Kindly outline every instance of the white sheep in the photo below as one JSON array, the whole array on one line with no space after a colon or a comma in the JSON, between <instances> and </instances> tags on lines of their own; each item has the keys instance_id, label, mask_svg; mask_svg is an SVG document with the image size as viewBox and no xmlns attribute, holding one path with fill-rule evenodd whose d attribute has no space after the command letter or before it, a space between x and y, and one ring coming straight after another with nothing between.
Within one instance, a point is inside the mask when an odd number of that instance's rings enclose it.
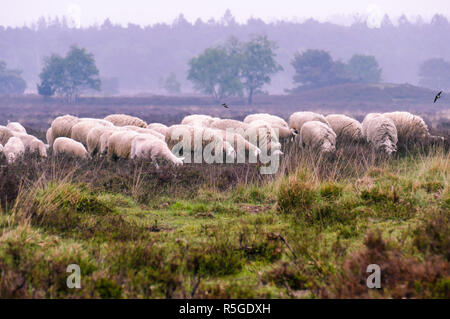
<instances>
[{"instance_id":1,"label":"white sheep","mask_svg":"<svg viewBox=\"0 0 450 319\"><path fill-rule=\"evenodd\" d=\"M130 130L143 134L148 134L153 136L159 139L164 141L166 136L152 129L147 128L143 128L134 126L124 126L124 128Z\"/></svg>"},{"instance_id":2,"label":"white sheep","mask_svg":"<svg viewBox=\"0 0 450 319\"><path fill-rule=\"evenodd\" d=\"M101 150L101 137L104 133L109 132L113 133L114 132L118 130L118 127L107 127L99 125L98 125L89 130L89 132L86 138L86 143L89 154L93 155L97 153L104 154Z\"/></svg>"},{"instance_id":3,"label":"white sheep","mask_svg":"<svg viewBox=\"0 0 450 319\"><path fill-rule=\"evenodd\" d=\"M63 115L65 116L60 116L54 119L51 124L52 134L52 139L54 140L59 137L66 137L70 138L71 136L72 127L80 121L81 120L77 117L70 115Z\"/></svg>"},{"instance_id":4,"label":"white sheep","mask_svg":"<svg viewBox=\"0 0 450 319\"><path fill-rule=\"evenodd\" d=\"M154 130L165 136L167 136L166 135L168 128L169 127L161 123L152 123L147 125L147 128L150 129Z\"/></svg>"},{"instance_id":5,"label":"white sheep","mask_svg":"<svg viewBox=\"0 0 450 319\"><path fill-rule=\"evenodd\" d=\"M318 150L323 153L330 153L335 151L336 135L334 131L326 124L322 122L318 121L308 121L302 125L300 132L300 143L302 147L307 148L314 150Z\"/></svg>"},{"instance_id":6,"label":"white sheep","mask_svg":"<svg viewBox=\"0 0 450 319\"><path fill-rule=\"evenodd\" d=\"M299 132L304 124L309 121L318 121L323 123L329 126L328 122L323 115L317 113L306 111L304 112L296 112L291 115L289 119L289 127Z\"/></svg>"},{"instance_id":7,"label":"white sheep","mask_svg":"<svg viewBox=\"0 0 450 319\"><path fill-rule=\"evenodd\" d=\"M194 114L195 115L191 115L184 117L181 123L183 125L199 126L204 127L209 127L212 122L218 118L212 118L214 117L208 115Z\"/></svg>"},{"instance_id":8,"label":"white sheep","mask_svg":"<svg viewBox=\"0 0 450 319\"><path fill-rule=\"evenodd\" d=\"M372 118L379 116L383 116L382 115L381 113L368 113L363 120L362 125L362 132L363 136L366 140L368 143L367 138L367 130L368 124Z\"/></svg>"},{"instance_id":9,"label":"white sheep","mask_svg":"<svg viewBox=\"0 0 450 319\"><path fill-rule=\"evenodd\" d=\"M110 121L112 123L116 126L124 126L131 125L139 127L146 128L147 127L147 123L141 119L140 118L124 114L113 114L105 117L104 120Z\"/></svg>"},{"instance_id":10,"label":"white sheep","mask_svg":"<svg viewBox=\"0 0 450 319\"><path fill-rule=\"evenodd\" d=\"M159 167L158 162L161 159L166 160L176 165L182 165L184 157L180 158L176 157L170 150L165 142L159 139L152 136L140 134L136 136L132 139L130 153L130 159L151 159L157 168Z\"/></svg>"},{"instance_id":11,"label":"white sheep","mask_svg":"<svg viewBox=\"0 0 450 319\"><path fill-rule=\"evenodd\" d=\"M0 125L0 144L1 144L5 145L8 141L13 135L13 132L8 128L4 126Z\"/></svg>"},{"instance_id":12,"label":"white sheep","mask_svg":"<svg viewBox=\"0 0 450 319\"><path fill-rule=\"evenodd\" d=\"M94 128L99 126L106 127L112 127L114 126L111 122L97 119L93 119L85 118L84 119L80 119L80 121L72 127L71 132L71 136L69 137L76 141L80 142L85 145L87 145L87 137L89 133L90 130Z\"/></svg>"},{"instance_id":13,"label":"white sheep","mask_svg":"<svg viewBox=\"0 0 450 319\"><path fill-rule=\"evenodd\" d=\"M3 146L4 145L0 144L0 154L4 153L3 152Z\"/></svg>"},{"instance_id":14,"label":"white sheep","mask_svg":"<svg viewBox=\"0 0 450 319\"><path fill-rule=\"evenodd\" d=\"M100 146L99 150L99 154L101 154L102 155L107 153L108 147L108 141L111 135L119 131L127 131L129 130L122 128L124 127L111 127L113 128L108 128L100 135L99 142L98 142Z\"/></svg>"},{"instance_id":15,"label":"white sheep","mask_svg":"<svg viewBox=\"0 0 450 319\"><path fill-rule=\"evenodd\" d=\"M266 113L259 113L257 114L253 114L246 116L243 122L246 123L251 123L258 120L262 120L266 122L272 126L272 128L277 129L278 131L279 138L284 139L295 136L296 135L295 130L290 128L287 122L279 116L273 115Z\"/></svg>"},{"instance_id":16,"label":"white sheep","mask_svg":"<svg viewBox=\"0 0 450 319\"><path fill-rule=\"evenodd\" d=\"M238 155L239 154L244 151L249 152L254 155L253 156L257 157L261 154L261 150L255 145L246 140L242 135L237 133L232 130L224 130L216 129L216 132L220 134L224 140L230 143Z\"/></svg>"},{"instance_id":17,"label":"white sheep","mask_svg":"<svg viewBox=\"0 0 450 319\"><path fill-rule=\"evenodd\" d=\"M383 152L389 155L397 151L397 144L398 140L396 127L393 121L387 117L380 114L370 113L365 118L362 123L363 129L363 133L368 143L372 145L375 149Z\"/></svg>"},{"instance_id":18,"label":"white sheep","mask_svg":"<svg viewBox=\"0 0 450 319\"><path fill-rule=\"evenodd\" d=\"M336 134L338 140L360 141L363 139L362 130L362 126L360 122L348 116L341 114L331 114L325 117L330 126Z\"/></svg>"},{"instance_id":19,"label":"white sheep","mask_svg":"<svg viewBox=\"0 0 450 319\"><path fill-rule=\"evenodd\" d=\"M3 152L9 164L13 163L16 160L25 153L25 147L23 143L20 138L13 136L8 141L3 148Z\"/></svg>"},{"instance_id":20,"label":"white sheep","mask_svg":"<svg viewBox=\"0 0 450 319\"><path fill-rule=\"evenodd\" d=\"M46 140L48 145L52 146L54 141L53 132L52 134L52 129L51 127L47 130L46 135Z\"/></svg>"},{"instance_id":21,"label":"white sheep","mask_svg":"<svg viewBox=\"0 0 450 319\"><path fill-rule=\"evenodd\" d=\"M19 132L19 133L23 133L27 134L27 132L25 128L18 122L9 122L6 127L12 131Z\"/></svg>"},{"instance_id":22,"label":"white sheep","mask_svg":"<svg viewBox=\"0 0 450 319\"><path fill-rule=\"evenodd\" d=\"M281 143L279 142L279 138L278 131L272 127L269 123L263 120L255 120L248 124L248 128L245 132L245 138L250 142L255 145L256 145L261 149L276 151L281 155L284 154L280 151L281 147Z\"/></svg>"},{"instance_id":23,"label":"white sheep","mask_svg":"<svg viewBox=\"0 0 450 319\"><path fill-rule=\"evenodd\" d=\"M196 153L201 153L206 146L214 146L214 148L222 149L228 157L233 159L236 157L236 153L233 147L229 142L224 140L223 136L214 129L197 126L186 125L180 124L182 125L174 125L169 128L166 137L166 142L172 151L175 145L180 145L183 147L183 151L188 151Z\"/></svg>"},{"instance_id":24,"label":"white sheep","mask_svg":"<svg viewBox=\"0 0 450 319\"><path fill-rule=\"evenodd\" d=\"M38 152L41 157L47 157L47 148L48 148L46 144L37 138L35 136L24 133L14 132L14 136L20 139L24 145L26 151L28 151L32 153L34 152Z\"/></svg>"},{"instance_id":25,"label":"white sheep","mask_svg":"<svg viewBox=\"0 0 450 319\"><path fill-rule=\"evenodd\" d=\"M399 143L406 144L417 141L423 141L428 138L429 139L442 140L443 138L438 136L434 136L430 135L427 125L421 117L417 115L414 115L408 112L398 112L394 112L384 113L383 116L390 118L394 123L396 127Z\"/></svg>"},{"instance_id":26,"label":"white sheep","mask_svg":"<svg viewBox=\"0 0 450 319\"><path fill-rule=\"evenodd\" d=\"M62 154L67 154L78 157L82 158L86 158L88 157L88 153L83 144L74 140L70 138L64 137L60 137L56 138L53 144L53 150L55 155Z\"/></svg>"},{"instance_id":27,"label":"white sheep","mask_svg":"<svg viewBox=\"0 0 450 319\"><path fill-rule=\"evenodd\" d=\"M211 122L209 126L211 128L225 130L230 129L234 129L236 130L241 129L245 131L249 126L248 124L237 120L231 119L216 119Z\"/></svg>"},{"instance_id":28,"label":"white sheep","mask_svg":"<svg viewBox=\"0 0 450 319\"><path fill-rule=\"evenodd\" d=\"M131 150L131 143L134 137L138 136L139 133L129 130L123 131L117 131L111 134L109 137L107 145L107 153L109 158L117 157L122 158L129 158Z\"/></svg>"}]
</instances>

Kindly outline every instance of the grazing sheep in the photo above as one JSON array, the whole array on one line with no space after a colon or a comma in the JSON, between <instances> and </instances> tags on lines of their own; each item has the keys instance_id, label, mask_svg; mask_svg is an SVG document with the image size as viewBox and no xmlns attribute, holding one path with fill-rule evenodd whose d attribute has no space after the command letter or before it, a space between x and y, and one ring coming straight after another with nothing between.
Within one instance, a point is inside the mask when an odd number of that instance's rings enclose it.
<instances>
[{"instance_id":1,"label":"grazing sheep","mask_svg":"<svg viewBox=\"0 0 450 319\"><path fill-rule=\"evenodd\" d=\"M212 122L211 122L209 127L215 129L225 130L230 129L234 129L236 130L241 129L245 131L249 126L248 124L237 120L229 119L217 119Z\"/></svg>"},{"instance_id":2,"label":"grazing sheep","mask_svg":"<svg viewBox=\"0 0 450 319\"><path fill-rule=\"evenodd\" d=\"M6 127L12 131L19 132L19 133L23 133L27 134L27 132L25 128L18 122L9 122Z\"/></svg>"},{"instance_id":3,"label":"grazing sheep","mask_svg":"<svg viewBox=\"0 0 450 319\"><path fill-rule=\"evenodd\" d=\"M362 125L362 132L363 136L366 140L367 142L367 130L368 124L372 118L383 115L380 113L368 113L363 120Z\"/></svg>"},{"instance_id":4,"label":"grazing sheep","mask_svg":"<svg viewBox=\"0 0 450 319\"><path fill-rule=\"evenodd\" d=\"M260 155L261 154L261 150L259 148L248 141L241 135L235 132L216 129L216 132L220 134L224 140L225 141L229 142L233 147L235 151L236 151L239 155L241 150L245 150L246 152L250 152L256 157Z\"/></svg>"},{"instance_id":5,"label":"grazing sheep","mask_svg":"<svg viewBox=\"0 0 450 319\"><path fill-rule=\"evenodd\" d=\"M147 123L141 119L140 118L124 114L113 114L105 117L104 120L108 121L112 123L116 126L124 126L131 125L139 127L146 128L147 127Z\"/></svg>"},{"instance_id":6,"label":"grazing sheep","mask_svg":"<svg viewBox=\"0 0 450 319\"><path fill-rule=\"evenodd\" d=\"M46 135L46 140L48 144L48 145L52 146L54 141L53 132L52 134L52 129L51 127L47 130Z\"/></svg>"},{"instance_id":7,"label":"grazing sheep","mask_svg":"<svg viewBox=\"0 0 450 319\"><path fill-rule=\"evenodd\" d=\"M129 130L123 131L117 131L111 134L108 140L107 147L107 153L109 158L119 157L120 158L129 158L131 150L131 143L134 137L138 136L139 133Z\"/></svg>"},{"instance_id":8,"label":"grazing sheep","mask_svg":"<svg viewBox=\"0 0 450 319\"><path fill-rule=\"evenodd\" d=\"M245 117L243 121L245 123L250 123L256 120L264 120L274 125L287 128L289 127L287 122L279 116L273 115L266 113L258 113L256 114L251 114Z\"/></svg>"},{"instance_id":9,"label":"grazing sheep","mask_svg":"<svg viewBox=\"0 0 450 319\"><path fill-rule=\"evenodd\" d=\"M108 128L100 135L99 142L100 145L99 154L106 154L108 149L108 141L111 135L119 131L128 131L128 130L122 127L111 127L113 128Z\"/></svg>"},{"instance_id":10,"label":"grazing sheep","mask_svg":"<svg viewBox=\"0 0 450 319\"><path fill-rule=\"evenodd\" d=\"M412 142L412 143L422 141L424 141L428 139L433 140L443 140L443 137L435 136L430 135L427 125L424 121L420 116L414 115L408 112L400 112L396 112L384 113L383 116L390 118L394 123L396 127L399 142L398 143L403 145L407 145Z\"/></svg>"},{"instance_id":11,"label":"grazing sheep","mask_svg":"<svg viewBox=\"0 0 450 319\"><path fill-rule=\"evenodd\" d=\"M325 117L330 126L336 134L337 140L360 141L363 139L362 130L362 126L360 122L352 118L345 115L339 114L331 114Z\"/></svg>"},{"instance_id":12,"label":"grazing sheep","mask_svg":"<svg viewBox=\"0 0 450 319\"><path fill-rule=\"evenodd\" d=\"M47 157L47 146L40 140L34 136L24 133L14 132L14 136L20 139L24 145L26 151L32 152L32 153L37 151L41 157Z\"/></svg>"},{"instance_id":13,"label":"grazing sheep","mask_svg":"<svg viewBox=\"0 0 450 319\"><path fill-rule=\"evenodd\" d=\"M12 163L25 153L25 147L23 143L20 138L13 136L8 141L3 148L3 152L6 158L7 158L7 162L10 164Z\"/></svg>"},{"instance_id":14,"label":"grazing sheep","mask_svg":"<svg viewBox=\"0 0 450 319\"><path fill-rule=\"evenodd\" d=\"M168 130L168 126L165 125L160 123L150 123L152 124L148 124L147 127L149 129L151 129L158 132L163 135L166 136L167 130Z\"/></svg>"},{"instance_id":15,"label":"grazing sheep","mask_svg":"<svg viewBox=\"0 0 450 319\"><path fill-rule=\"evenodd\" d=\"M296 134L294 129L291 129L286 121L280 117L266 113L260 113L258 114L253 114L249 115L244 119L244 123L251 123L258 120L262 120L266 122L271 125L271 127L278 130L279 138L284 139L295 136Z\"/></svg>"},{"instance_id":16,"label":"grazing sheep","mask_svg":"<svg viewBox=\"0 0 450 319\"><path fill-rule=\"evenodd\" d=\"M204 115L196 114L195 115L191 115L184 117L181 123L183 125L187 125L205 127L209 127L212 122L218 118L214 118L208 115Z\"/></svg>"},{"instance_id":17,"label":"grazing sheep","mask_svg":"<svg viewBox=\"0 0 450 319\"><path fill-rule=\"evenodd\" d=\"M5 145L8 141L13 135L13 133L11 130L4 126L0 125L0 144L1 144Z\"/></svg>"},{"instance_id":18,"label":"grazing sheep","mask_svg":"<svg viewBox=\"0 0 450 319\"><path fill-rule=\"evenodd\" d=\"M159 159L163 159L169 161L177 166L183 164L184 157L180 158L176 157L170 150L165 142L155 137L141 134L136 136L132 139L130 153L130 159L151 159L157 168L159 167L158 162Z\"/></svg>"},{"instance_id":19,"label":"grazing sheep","mask_svg":"<svg viewBox=\"0 0 450 319\"><path fill-rule=\"evenodd\" d=\"M53 120L51 125L52 133L53 140L54 140L59 137L66 137L70 138L71 136L72 127L80 121L80 119L74 116L70 115L63 115L65 116L60 116L56 118Z\"/></svg>"},{"instance_id":20,"label":"grazing sheep","mask_svg":"<svg viewBox=\"0 0 450 319\"><path fill-rule=\"evenodd\" d=\"M138 127L134 126L124 126L126 129L134 131L138 133L144 134L148 134L153 136L159 139L164 141L165 139L165 135L161 134L160 133L156 131L151 129Z\"/></svg>"},{"instance_id":21,"label":"grazing sheep","mask_svg":"<svg viewBox=\"0 0 450 319\"><path fill-rule=\"evenodd\" d=\"M261 149L263 149L275 151L279 151L280 155L282 154L281 150L281 145L279 142L279 137L276 130L267 122L263 120L256 120L249 123L248 129L246 130L244 138L253 144L258 146Z\"/></svg>"},{"instance_id":22,"label":"grazing sheep","mask_svg":"<svg viewBox=\"0 0 450 319\"><path fill-rule=\"evenodd\" d=\"M304 124L305 123L309 121L318 121L323 123L329 126L328 122L323 115L317 113L306 111L304 112L296 112L291 115L289 119L289 127L299 132Z\"/></svg>"},{"instance_id":23,"label":"grazing sheep","mask_svg":"<svg viewBox=\"0 0 450 319\"><path fill-rule=\"evenodd\" d=\"M112 132L110 133L117 131L117 127L107 127L99 125L94 127L89 131L89 132L86 138L87 149L89 153L89 154L93 155L97 153L104 154L100 151L101 149L101 136L106 132Z\"/></svg>"},{"instance_id":24,"label":"grazing sheep","mask_svg":"<svg viewBox=\"0 0 450 319\"><path fill-rule=\"evenodd\" d=\"M309 148L314 150L318 150L323 153L330 153L335 151L336 135L334 131L326 124L322 122L318 121L308 121L302 125L300 133L300 144L305 148Z\"/></svg>"},{"instance_id":25,"label":"grazing sheep","mask_svg":"<svg viewBox=\"0 0 450 319\"><path fill-rule=\"evenodd\" d=\"M234 159L236 157L236 153L231 144L223 139L222 134L218 133L216 130L199 126L182 125L174 125L169 128L166 137L166 142L171 150L173 150L174 146L180 143L183 147L184 150L189 150L195 153L201 153L206 145L213 145L218 148L223 150L227 156ZM187 140L184 140L186 136Z\"/></svg>"},{"instance_id":26,"label":"grazing sheep","mask_svg":"<svg viewBox=\"0 0 450 319\"><path fill-rule=\"evenodd\" d=\"M83 144L74 140L70 138L64 137L60 137L56 138L53 144L53 150L55 155L62 154L67 154L78 157L82 158L86 158L88 157L88 153Z\"/></svg>"},{"instance_id":27,"label":"grazing sheep","mask_svg":"<svg viewBox=\"0 0 450 319\"><path fill-rule=\"evenodd\" d=\"M363 122L363 131L365 135L366 140L377 150L381 151L389 155L397 151L397 144L398 140L396 127L393 121L387 117L380 114L371 113L366 116Z\"/></svg>"}]
</instances>

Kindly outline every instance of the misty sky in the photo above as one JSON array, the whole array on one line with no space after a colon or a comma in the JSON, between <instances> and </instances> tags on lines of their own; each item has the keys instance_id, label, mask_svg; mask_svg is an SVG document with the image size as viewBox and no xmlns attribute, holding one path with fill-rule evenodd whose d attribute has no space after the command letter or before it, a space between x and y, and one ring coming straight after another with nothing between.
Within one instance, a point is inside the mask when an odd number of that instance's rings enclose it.
<instances>
[{"instance_id":1,"label":"misty sky","mask_svg":"<svg viewBox=\"0 0 450 319\"><path fill-rule=\"evenodd\" d=\"M355 13L368 18L368 23L376 27L386 13L394 19L405 13L410 20L414 21L417 15L421 15L425 21L429 21L434 14L438 13L450 17L450 0L444 0L312 0L197 0L0 0L0 25L7 26L17 26L30 25L42 16L48 17L63 16L70 17L74 26L87 26L96 23L101 24L106 18L110 18L113 22L123 24L131 23L146 25L162 22L170 23L182 12L188 21L194 22L198 17L205 21L211 18L220 19L223 15L226 9L230 9L233 15L239 23L244 23L250 17L260 18L268 22L278 20L301 20L312 17L320 21L330 21L342 24L351 24Z\"/></svg>"}]
</instances>

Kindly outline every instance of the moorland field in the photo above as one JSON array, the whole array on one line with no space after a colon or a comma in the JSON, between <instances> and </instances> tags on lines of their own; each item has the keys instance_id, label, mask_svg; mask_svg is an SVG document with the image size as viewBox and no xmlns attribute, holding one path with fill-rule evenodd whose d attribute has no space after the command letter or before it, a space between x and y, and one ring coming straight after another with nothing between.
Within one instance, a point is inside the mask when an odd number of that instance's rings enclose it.
<instances>
[{"instance_id":1,"label":"moorland field","mask_svg":"<svg viewBox=\"0 0 450 319\"><path fill-rule=\"evenodd\" d=\"M112 113L124 113L138 116L148 122L177 123L187 114L200 113L239 119L250 113L267 112L287 118L293 111L308 110L325 113L345 113L361 120L366 113L375 111L407 110L423 116L433 134L447 137L444 143L400 146L398 152L389 158L375 152L366 144L338 144L336 154L324 156L301 150L293 143L285 143L279 171L273 175L260 175L258 164L188 164L178 167L168 165L157 169L148 161L114 160L98 157L87 160L50 154L45 160L32 153L10 165L0 156L0 297L9 298L269 298L450 298L450 204L449 101L444 98L434 105L429 101L430 91L409 86L373 86L359 87L352 85L305 92L295 96L257 96L250 107L237 98L228 100L231 109L220 108L220 103L205 97L182 97L147 96L137 97L80 98L74 106L57 99L46 100L36 96L0 97L0 125L8 120L21 122L31 134L43 139L52 119L63 114L101 118ZM380 264L382 274L381 289L368 289L366 284L368 264ZM68 264L79 264L81 271L81 289L69 289L66 284Z\"/></svg>"}]
</instances>

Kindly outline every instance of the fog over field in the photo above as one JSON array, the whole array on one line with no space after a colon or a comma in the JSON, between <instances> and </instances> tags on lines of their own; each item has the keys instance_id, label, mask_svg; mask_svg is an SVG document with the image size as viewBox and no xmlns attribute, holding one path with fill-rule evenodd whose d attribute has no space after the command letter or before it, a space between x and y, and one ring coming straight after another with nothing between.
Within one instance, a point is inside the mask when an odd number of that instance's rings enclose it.
<instances>
[{"instance_id":1,"label":"fog over field","mask_svg":"<svg viewBox=\"0 0 450 319\"><path fill-rule=\"evenodd\" d=\"M285 69L273 76L271 84L264 87L264 91L280 94L293 87L292 78L295 72L291 64L295 53L310 49L320 49L329 51L334 60L348 61L354 54L374 55L382 69L382 82L418 84L418 72L421 62L431 58L450 60L450 26L447 17L450 12L450 3L443 1L409 1L405 7L399 0L393 4L387 1L350 1L330 1L316 1L313 5L295 1L268 2L261 4L249 0L242 4L237 1L214 2L198 1L170 1L165 4L140 1L114 2L97 1L93 4L87 1L17 1L5 4L0 15L0 57L9 67L22 70L27 84L27 92L35 92L44 57L56 53L64 55L72 44L76 44L93 53L102 78L107 82L117 81L120 94L153 93L165 93L160 83L173 71L180 83L182 94L193 94L192 84L186 78L190 59L199 54L206 48L222 44L232 36L245 41L256 35L266 35L278 45L276 61Z\"/></svg>"}]
</instances>

